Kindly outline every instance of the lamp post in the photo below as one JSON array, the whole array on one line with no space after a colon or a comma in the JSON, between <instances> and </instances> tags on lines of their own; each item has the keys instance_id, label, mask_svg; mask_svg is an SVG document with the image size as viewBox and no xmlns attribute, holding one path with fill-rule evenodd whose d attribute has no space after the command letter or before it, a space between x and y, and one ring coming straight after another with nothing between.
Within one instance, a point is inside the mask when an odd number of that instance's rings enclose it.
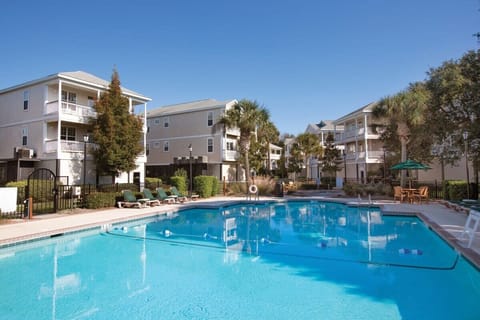
<instances>
[{"instance_id":1,"label":"lamp post","mask_svg":"<svg viewBox=\"0 0 480 320\"><path fill-rule=\"evenodd\" d=\"M386 147L384 146L382 147L383 155L383 183L386 184Z\"/></svg>"},{"instance_id":2,"label":"lamp post","mask_svg":"<svg viewBox=\"0 0 480 320\"><path fill-rule=\"evenodd\" d=\"M83 136L84 146L84 150L83 169L83 184L82 193L83 193L82 197L83 203L83 207L87 206L86 205L86 201L85 197L86 193L85 187L86 183L86 168L87 150L87 144L89 140L89 138L88 134L86 134Z\"/></svg>"},{"instance_id":3,"label":"lamp post","mask_svg":"<svg viewBox=\"0 0 480 320\"><path fill-rule=\"evenodd\" d=\"M470 189L469 182L469 176L468 157L468 141L467 143L468 135L468 131L464 131L463 134L464 143L465 147L465 154L466 170L467 188L467 199L470 199L470 192L469 187Z\"/></svg>"},{"instance_id":4,"label":"lamp post","mask_svg":"<svg viewBox=\"0 0 480 320\"><path fill-rule=\"evenodd\" d=\"M188 147L189 151L189 172L190 170L189 177L189 192L190 198L192 195L192 160L192 152L193 150L191 142Z\"/></svg>"}]
</instances>

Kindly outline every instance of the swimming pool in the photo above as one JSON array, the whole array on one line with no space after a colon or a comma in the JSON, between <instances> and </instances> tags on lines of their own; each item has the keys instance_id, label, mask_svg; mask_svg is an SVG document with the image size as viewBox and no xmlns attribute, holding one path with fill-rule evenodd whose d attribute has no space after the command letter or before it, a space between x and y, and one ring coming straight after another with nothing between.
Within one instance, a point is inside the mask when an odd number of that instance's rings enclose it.
<instances>
[{"instance_id":1,"label":"swimming pool","mask_svg":"<svg viewBox=\"0 0 480 320\"><path fill-rule=\"evenodd\" d=\"M0 319L304 319L478 319L480 314L480 273L415 217L385 216L376 208L356 208L337 203L312 201L251 204L211 209L193 209L145 220L116 225L100 232L96 230L39 241L0 250Z\"/></svg>"}]
</instances>

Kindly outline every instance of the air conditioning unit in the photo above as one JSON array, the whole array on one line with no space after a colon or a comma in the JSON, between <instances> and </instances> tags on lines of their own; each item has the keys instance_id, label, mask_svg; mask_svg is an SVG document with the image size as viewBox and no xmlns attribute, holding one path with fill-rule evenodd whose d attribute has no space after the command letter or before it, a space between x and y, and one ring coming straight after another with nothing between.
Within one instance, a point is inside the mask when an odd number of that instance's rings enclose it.
<instances>
[{"instance_id":1,"label":"air conditioning unit","mask_svg":"<svg viewBox=\"0 0 480 320\"><path fill-rule=\"evenodd\" d=\"M34 152L34 150L33 149L23 148L17 148L17 157L20 158L33 158Z\"/></svg>"}]
</instances>

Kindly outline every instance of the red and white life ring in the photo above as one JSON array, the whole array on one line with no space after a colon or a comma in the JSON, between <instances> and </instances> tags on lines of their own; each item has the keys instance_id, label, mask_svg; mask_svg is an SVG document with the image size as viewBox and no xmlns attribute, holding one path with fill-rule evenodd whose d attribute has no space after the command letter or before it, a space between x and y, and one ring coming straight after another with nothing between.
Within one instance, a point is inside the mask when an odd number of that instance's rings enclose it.
<instances>
[{"instance_id":1,"label":"red and white life ring","mask_svg":"<svg viewBox=\"0 0 480 320\"><path fill-rule=\"evenodd\" d=\"M258 187L255 185L253 184L249 186L249 192L252 194L256 194L258 191Z\"/></svg>"}]
</instances>

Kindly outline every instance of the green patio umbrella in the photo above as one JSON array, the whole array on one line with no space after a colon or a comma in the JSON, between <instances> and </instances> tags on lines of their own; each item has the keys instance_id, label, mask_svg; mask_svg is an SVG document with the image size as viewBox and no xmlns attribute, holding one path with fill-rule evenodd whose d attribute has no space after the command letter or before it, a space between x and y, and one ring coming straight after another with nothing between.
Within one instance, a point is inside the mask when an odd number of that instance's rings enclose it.
<instances>
[{"instance_id":1,"label":"green patio umbrella","mask_svg":"<svg viewBox=\"0 0 480 320\"><path fill-rule=\"evenodd\" d=\"M407 161L401 162L396 164L389 169L394 170L410 170L412 169L417 170L426 170L431 169L431 167L422 163L418 162L414 160L408 159ZM411 189L411 179L409 179L409 185Z\"/></svg>"},{"instance_id":2,"label":"green patio umbrella","mask_svg":"<svg viewBox=\"0 0 480 320\"><path fill-rule=\"evenodd\" d=\"M432 168L427 165L423 164L414 160L408 159L407 161L401 162L396 164L389 169L394 170L401 170L416 169L420 169L427 170Z\"/></svg>"}]
</instances>

